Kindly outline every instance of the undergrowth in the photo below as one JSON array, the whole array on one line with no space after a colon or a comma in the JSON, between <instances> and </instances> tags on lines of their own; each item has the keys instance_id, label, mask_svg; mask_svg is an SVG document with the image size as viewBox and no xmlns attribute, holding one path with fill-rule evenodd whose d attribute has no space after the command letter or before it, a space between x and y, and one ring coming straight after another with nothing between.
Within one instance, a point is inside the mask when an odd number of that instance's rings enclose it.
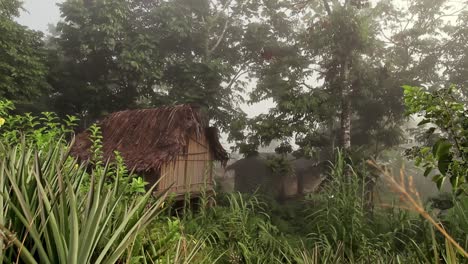
<instances>
[{"instance_id":1,"label":"undergrowth","mask_svg":"<svg viewBox=\"0 0 468 264\"><path fill-rule=\"evenodd\" d=\"M116 161L112 163L102 161L101 138L97 125L92 127L94 159L88 164L79 163L68 155L72 138L71 123L63 123L47 113L42 118L13 116L7 116L7 110L12 107L7 104L0 112L5 123L0 128L0 251L0 263L247 263L466 263L463 252L455 247L447 235L463 249L468 247L468 201L466 196L451 197L452 207L441 212L433 209L431 204L417 204L420 211L410 211L399 203L383 205L369 203L369 173L376 173L363 162L353 164L339 152L330 167L326 183L319 193L300 199L279 203L269 197L236 193L209 195L205 192L195 205L189 195L181 214L176 214L170 199L164 196L154 197L141 178L129 172L122 158L116 153ZM441 225L446 234L442 234L436 225ZM436 224L428 222L428 215ZM394 192L404 197L405 193Z\"/></svg>"}]
</instances>

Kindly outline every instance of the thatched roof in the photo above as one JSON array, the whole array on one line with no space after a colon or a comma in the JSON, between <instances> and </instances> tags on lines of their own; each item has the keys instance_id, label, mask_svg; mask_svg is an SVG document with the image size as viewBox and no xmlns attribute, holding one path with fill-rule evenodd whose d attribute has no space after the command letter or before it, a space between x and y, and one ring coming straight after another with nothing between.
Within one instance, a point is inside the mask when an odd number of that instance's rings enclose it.
<instances>
[{"instance_id":1,"label":"thatched roof","mask_svg":"<svg viewBox=\"0 0 468 264\"><path fill-rule=\"evenodd\" d=\"M205 127L199 110L188 105L178 105L151 109L129 110L112 113L99 123L102 132L104 159L114 160L114 150L119 151L129 168L138 171L144 171L159 170L162 164L173 160L188 147L189 137L200 137L205 134L208 141L215 160L220 161L224 166L228 159L228 155L220 143L217 128ZM86 131L77 135L71 151L72 155L82 161L89 160L91 144L89 138L89 132Z\"/></svg>"}]
</instances>

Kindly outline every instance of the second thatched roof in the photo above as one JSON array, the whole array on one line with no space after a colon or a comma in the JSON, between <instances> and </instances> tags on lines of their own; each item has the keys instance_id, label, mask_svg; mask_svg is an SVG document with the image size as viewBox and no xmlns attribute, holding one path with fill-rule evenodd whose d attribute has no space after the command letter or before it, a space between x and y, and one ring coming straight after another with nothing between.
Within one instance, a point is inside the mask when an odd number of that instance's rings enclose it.
<instances>
[{"instance_id":1,"label":"second thatched roof","mask_svg":"<svg viewBox=\"0 0 468 264\"><path fill-rule=\"evenodd\" d=\"M203 126L203 121L199 110L189 105L178 105L151 109L129 110L112 113L99 123L102 132L104 159L114 160L114 151L120 152L128 168L138 171L158 171L162 164L175 160L188 146L190 137L199 138L206 135L214 160L222 162L224 166L228 159L228 155L220 143L217 128ZM90 151L92 144L89 138L90 132L86 131L77 135L71 151L72 155L83 161L90 159Z\"/></svg>"}]
</instances>

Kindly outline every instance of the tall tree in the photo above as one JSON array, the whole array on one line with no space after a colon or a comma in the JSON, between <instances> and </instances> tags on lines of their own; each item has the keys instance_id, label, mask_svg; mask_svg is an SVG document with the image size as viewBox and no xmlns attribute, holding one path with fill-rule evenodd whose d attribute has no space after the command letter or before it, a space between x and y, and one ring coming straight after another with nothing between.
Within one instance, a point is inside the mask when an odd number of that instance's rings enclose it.
<instances>
[{"instance_id":1,"label":"tall tree","mask_svg":"<svg viewBox=\"0 0 468 264\"><path fill-rule=\"evenodd\" d=\"M76 1L68 0L61 5L63 20L57 27L58 35L51 43L51 47L58 47L58 52L53 48L51 63L57 66L51 79L56 92L56 103L61 112L81 113L93 118L106 112L141 106L158 106L162 104L188 103L200 106L208 114L209 118L225 131L238 127L231 124L235 121L244 119L244 115L237 104L243 100L241 93L246 82L244 77L254 56L245 47L245 38L259 5L257 0L230 0L226 1L192 0L146 1L147 0L117 1Z\"/></svg>"},{"instance_id":2,"label":"tall tree","mask_svg":"<svg viewBox=\"0 0 468 264\"><path fill-rule=\"evenodd\" d=\"M40 32L33 31L19 24L14 19L19 15L19 11L22 2L14 0L3 0L0 4L0 97L12 100L18 104L30 104L32 100L37 100L37 98L43 96L48 89L48 85L46 81L47 69L45 62L45 54L43 46L42 35Z\"/></svg>"},{"instance_id":3,"label":"tall tree","mask_svg":"<svg viewBox=\"0 0 468 264\"><path fill-rule=\"evenodd\" d=\"M468 20L468 2L461 6L451 14L456 15L456 24L445 27L445 33L447 34L447 38L443 43L443 47L441 51L443 58L444 72L449 84L454 84L461 92L464 97L465 102L468 101L468 44L468 26L467 28Z\"/></svg>"},{"instance_id":4,"label":"tall tree","mask_svg":"<svg viewBox=\"0 0 468 264\"><path fill-rule=\"evenodd\" d=\"M295 27L287 40L276 38L295 51L294 55L278 56L258 67L259 84L253 94L254 101L272 98L278 106L267 114L255 119L250 128L257 133L252 133L254 144L267 143L274 138L279 138L287 142L295 141L305 153L317 147L336 146L335 140L344 148L364 146L368 154L377 154L386 147L399 143L401 138L400 124L404 121L401 85L410 84L437 83L441 77L437 73L440 53L436 43L443 26L440 15L446 6L444 1L414 0L402 9L389 1L376 2L372 5L366 1L323 1L318 2L298 2L290 5L291 19L299 19L299 27Z\"/></svg>"},{"instance_id":5,"label":"tall tree","mask_svg":"<svg viewBox=\"0 0 468 264\"><path fill-rule=\"evenodd\" d=\"M161 3L159 7L154 9L155 29L161 36L161 49L164 59L164 64L160 90L165 91L167 95L166 100L171 103L192 103L200 106L217 125L226 131L230 129L233 121L243 117L243 113L237 104L243 100L241 94L245 84L245 77L253 58L246 49L244 41L252 18L259 6L257 0L221 0L217 1L201 0L174 0Z\"/></svg>"},{"instance_id":6,"label":"tall tree","mask_svg":"<svg viewBox=\"0 0 468 264\"><path fill-rule=\"evenodd\" d=\"M342 4L335 2L331 6L328 0L323 1L327 16L318 21L317 30L317 34L311 33L312 36L318 34L318 37L325 40L324 45L315 50L322 53L328 53L320 63L322 68L326 70L325 77L325 83L331 89L337 89L340 100L341 116L340 140L342 148L346 151L349 151L351 147L351 128L352 110L351 99L352 93L358 89L359 73L358 65L364 60L363 55L377 44L373 41L375 37L371 23L371 16L361 13L361 1L346 1Z\"/></svg>"},{"instance_id":7,"label":"tall tree","mask_svg":"<svg viewBox=\"0 0 468 264\"><path fill-rule=\"evenodd\" d=\"M159 53L159 40L150 27L151 23L150 15L147 10L156 4L145 1L98 1L66 1L61 6L63 21L59 22L57 26L58 35L50 40L51 54L50 60L53 71L50 80L54 88L55 103L59 112L78 114L85 118L94 118L110 111L135 107L140 99L154 94L153 88L161 74L161 59Z\"/></svg>"}]
</instances>

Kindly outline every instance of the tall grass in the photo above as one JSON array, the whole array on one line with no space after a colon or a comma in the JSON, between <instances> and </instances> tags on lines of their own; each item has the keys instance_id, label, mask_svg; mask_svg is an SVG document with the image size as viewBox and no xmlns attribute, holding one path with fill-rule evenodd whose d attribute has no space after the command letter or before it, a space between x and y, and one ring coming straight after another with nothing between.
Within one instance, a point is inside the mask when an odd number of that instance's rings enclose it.
<instances>
[{"instance_id":1,"label":"tall grass","mask_svg":"<svg viewBox=\"0 0 468 264\"><path fill-rule=\"evenodd\" d=\"M399 179L396 179L391 173L391 172L380 167L375 162L368 162L373 166L379 169L387 183L400 198L403 204L403 208L417 212L422 217L435 229L442 234L445 239L445 253L443 256L447 263L458 263L457 255L456 252L460 253L464 258L468 258L468 252L450 235L442 224L426 210L422 202L419 194L415 188L411 175L406 182L403 169L400 170ZM460 222L467 222L468 220L463 212L459 211L461 204L457 203L455 208L455 212L458 212L457 216L461 217ZM434 246L433 246L435 258L438 258L437 245L436 239L431 228Z\"/></svg>"},{"instance_id":2,"label":"tall grass","mask_svg":"<svg viewBox=\"0 0 468 264\"><path fill-rule=\"evenodd\" d=\"M457 255L456 250L439 238L434 238L433 227L417 215L395 205L375 205L374 213L369 213L367 175L371 169L364 163L354 165L345 160L344 156L338 153L336 160L330 164L330 173L328 182L321 192L300 203L301 207L287 207L309 212L307 220L301 223L302 235L293 228L285 228L281 230L294 230L294 233L282 233L271 221L271 204L267 203L255 196L237 194L217 195L217 207L202 207L201 212L194 214L188 213L181 221L182 231L186 236L203 242L203 248L198 254L208 254L212 257L196 263L410 263L462 263L461 255ZM452 212L446 217L453 220L453 215L462 216L463 214ZM297 220L291 220L285 224L297 224ZM465 239L465 234L460 231L458 236ZM274 212L279 214L282 209L278 207ZM455 222L462 223L463 219Z\"/></svg>"},{"instance_id":3,"label":"tall grass","mask_svg":"<svg viewBox=\"0 0 468 264\"><path fill-rule=\"evenodd\" d=\"M362 163L353 165L338 151L335 161L330 164L330 172L327 183L320 193L311 197L314 206L308 209L310 213L308 218L310 250L302 254L316 260L319 253L331 252L326 257L333 263L399 263L403 262L416 263L426 259L427 248L421 246L427 237L427 231L419 218L396 207L381 207L377 204L375 209L370 213L369 201L371 197L368 193L367 184L372 178L367 176L371 170Z\"/></svg>"},{"instance_id":4,"label":"tall grass","mask_svg":"<svg viewBox=\"0 0 468 264\"><path fill-rule=\"evenodd\" d=\"M275 259L282 257L282 236L278 231L276 227L271 224L269 217L265 212L264 207L266 205L261 202L254 196L245 196L238 193L230 194L219 196L217 206L201 208L203 212L192 215L184 219L185 230L196 237L205 241L207 245L213 249L215 255L220 256L219 261L222 263L275 263Z\"/></svg>"}]
</instances>

